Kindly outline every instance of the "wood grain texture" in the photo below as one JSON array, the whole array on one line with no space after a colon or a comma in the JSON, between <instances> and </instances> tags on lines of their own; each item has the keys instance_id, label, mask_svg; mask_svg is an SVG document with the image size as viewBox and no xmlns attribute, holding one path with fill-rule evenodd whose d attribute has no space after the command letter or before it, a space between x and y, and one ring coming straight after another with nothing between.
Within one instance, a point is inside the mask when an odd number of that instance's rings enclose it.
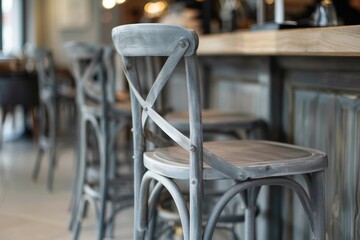
<instances>
[{"instance_id":1,"label":"wood grain texture","mask_svg":"<svg viewBox=\"0 0 360 240\"><path fill-rule=\"evenodd\" d=\"M346 86L341 85L341 81L339 81L337 92L329 92L325 83L322 89L313 89L307 84L300 86L291 86L293 97L293 106L287 109L292 109L293 131L292 129L293 142L300 145L310 147L314 147L323 151L327 152L329 159L325 177L327 184L325 189L326 227L328 239L360 239L359 230L360 208L359 210L360 202L359 173L360 169L359 162L359 152L358 148L359 144L360 128L360 101L358 95L358 88L354 88L355 93L350 93L346 91ZM301 228L307 220L301 211L295 210L293 220L295 228L291 239L297 240L309 239L306 228ZM318 75L314 75L311 79L319 79ZM303 77L309 79L305 73ZM298 204L294 198L294 205Z\"/></svg>"},{"instance_id":2,"label":"wood grain texture","mask_svg":"<svg viewBox=\"0 0 360 240\"><path fill-rule=\"evenodd\" d=\"M290 30L251 32L238 32L221 34L217 34L206 36L200 36L200 41L198 51L198 55L290 55L313 56L360 56L360 26L354 26L331 27L325 28L314 28Z\"/></svg>"},{"instance_id":3,"label":"wood grain texture","mask_svg":"<svg viewBox=\"0 0 360 240\"><path fill-rule=\"evenodd\" d=\"M305 172L311 172L324 169L326 164L325 154L314 149L310 149L272 142L262 141L255 141L233 140L231 141L224 141L208 142L204 143L204 148L215 154L225 162L232 164L234 166L243 170L249 178L260 178L266 176L276 176L293 175ZM182 179L189 179L189 153L179 147L168 147L166 148L159 148L149 151L144 154L144 163L147 168L166 176ZM223 174L206 164L204 164L204 178L209 179L220 179L225 178Z\"/></svg>"}]
</instances>

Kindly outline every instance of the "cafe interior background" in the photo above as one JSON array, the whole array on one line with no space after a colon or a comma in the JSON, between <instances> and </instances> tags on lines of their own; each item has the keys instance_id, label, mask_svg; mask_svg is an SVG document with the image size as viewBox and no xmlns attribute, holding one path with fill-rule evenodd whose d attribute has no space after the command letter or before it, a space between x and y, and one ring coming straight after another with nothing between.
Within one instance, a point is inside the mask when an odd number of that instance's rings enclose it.
<instances>
[{"instance_id":1,"label":"cafe interior background","mask_svg":"<svg viewBox=\"0 0 360 240\"><path fill-rule=\"evenodd\" d=\"M195 30L201 36L232 32L269 30L258 28L258 1L252 0L144 0L0 0L1 13L0 24L1 28L0 35L0 103L1 111L0 134L0 239L27 239L53 239L71 239L71 233L67 229L75 153L75 139L76 131L74 119L69 121L66 116L59 116L58 127L59 143L58 160L53 189L49 191L46 187L46 160L37 181L31 179L38 141L36 104L37 92L36 79L32 79L22 87L16 84L15 89L22 89L22 97L6 88L5 77L12 73L36 73L35 65L25 50L40 47L48 49L52 52L55 62L56 73L67 81L67 85L74 85L69 68L69 60L64 50L64 46L67 42L74 41L112 45L111 29L119 25L134 23L160 23L179 24ZM305 27L315 27L314 20L317 8L322 1L310 0L284 0L285 18L287 23ZM332 4L336 12L336 25L356 25L360 23L360 0L333 0ZM122 214L124 220L120 220L121 229L127 228L125 235L120 235L119 239L131 239L132 220L126 219L133 214L130 210ZM265 0L263 5L264 9L263 22L274 22L274 0ZM34 108L22 103L9 107L2 105L6 101L5 97L25 99L24 101L34 101ZM93 239L95 230L94 222L88 220L83 239ZM127 90L123 81L115 85L118 90ZM116 73L123 78L120 67ZM174 108L183 108L175 103Z\"/></svg>"}]
</instances>

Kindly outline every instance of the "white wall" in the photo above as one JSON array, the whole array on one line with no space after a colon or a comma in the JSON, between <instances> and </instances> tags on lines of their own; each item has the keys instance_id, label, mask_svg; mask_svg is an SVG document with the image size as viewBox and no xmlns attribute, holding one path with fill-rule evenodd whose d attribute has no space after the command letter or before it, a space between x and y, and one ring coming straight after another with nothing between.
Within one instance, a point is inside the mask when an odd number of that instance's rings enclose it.
<instances>
[{"instance_id":1,"label":"white wall","mask_svg":"<svg viewBox=\"0 0 360 240\"><path fill-rule=\"evenodd\" d=\"M88 2L89 11L88 20L84 26L71 28L71 25L64 28L62 22L63 12L61 8L62 0L31 0L34 4L35 14L30 17L29 22L30 26L32 22L36 21L35 28L30 27L36 36L34 41L33 37L28 38L33 45L46 47L52 50L54 54L56 64L65 67L67 66L67 58L63 50L64 44L69 41L81 41L93 43L100 43L101 9L101 1L97 0L83 0ZM77 20L75 15L74 22L74 26L77 25ZM67 1L80 1L78 0L66 0Z\"/></svg>"}]
</instances>

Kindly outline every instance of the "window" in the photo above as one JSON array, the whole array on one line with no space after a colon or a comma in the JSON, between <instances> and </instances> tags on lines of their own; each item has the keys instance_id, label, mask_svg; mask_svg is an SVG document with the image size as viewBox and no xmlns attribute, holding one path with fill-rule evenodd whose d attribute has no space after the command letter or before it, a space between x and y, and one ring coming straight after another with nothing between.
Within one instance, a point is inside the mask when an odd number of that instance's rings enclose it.
<instances>
[{"instance_id":1,"label":"window","mask_svg":"<svg viewBox=\"0 0 360 240\"><path fill-rule=\"evenodd\" d=\"M2 14L2 51L6 54L12 53L13 54L17 54L21 53L23 42L23 18L24 20L23 1L21 0L0 0L1 4Z\"/></svg>"}]
</instances>

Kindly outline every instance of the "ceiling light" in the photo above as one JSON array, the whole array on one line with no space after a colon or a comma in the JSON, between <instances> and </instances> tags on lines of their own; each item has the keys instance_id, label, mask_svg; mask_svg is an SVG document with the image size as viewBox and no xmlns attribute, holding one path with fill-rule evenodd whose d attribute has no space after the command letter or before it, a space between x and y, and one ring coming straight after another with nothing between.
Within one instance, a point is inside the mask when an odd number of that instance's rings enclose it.
<instances>
[{"instance_id":1,"label":"ceiling light","mask_svg":"<svg viewBox=\"0 0 360 240\"><path fill-rule=\"evenodd\" d=\"M116 0L102 0L102 4L105 9L109 9L113 8L116 4Z\"/></svg>"},{"instance_id":2,"label":"ceiling light","mask_svg":"<svg viewBox=\"0 0 360 240\"><path fill-rule=\"evenodd\" d=\"M145 12L151 17L157 17L161 15L167 7L167 3L164 1L163 1L159 0L161 1L149 2L144 6L144 8Z\"/></svg>"}]
</instances>

